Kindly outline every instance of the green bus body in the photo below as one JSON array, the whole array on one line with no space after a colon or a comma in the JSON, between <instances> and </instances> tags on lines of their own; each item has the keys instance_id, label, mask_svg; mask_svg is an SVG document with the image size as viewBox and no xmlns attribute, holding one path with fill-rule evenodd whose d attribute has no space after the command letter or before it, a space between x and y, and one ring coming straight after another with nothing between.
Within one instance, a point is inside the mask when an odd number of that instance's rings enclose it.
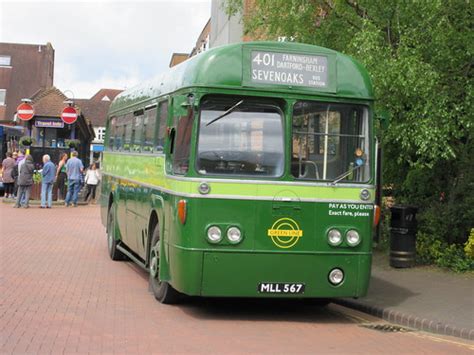
<instances>
[{"instance_id":1,"label":"green bus body","mask_svg":"<svg viewBox=\"0 0 474 355\"><path fill-rule=\"evenodd\" d=\"M119 95L110 106L102 165L101 216L104 226L111 228L108 220L114 208L113 237L122 250L145 268L149 268L152 232L157 225L160 233L159 257L159 279L185 295L220 297L293 297L297 298L360 297L366 294L370 278L375 186L375 145L373 133L373 93L370 79L364 68L352 59L329 49L296 43L248 42L211 49L171 69L167 74ZM271 162L264 168L250 159L262 159L260 154L241 163L232 162L218 151L215 157L198 147L211 146L219 140L203 134L214 129L230 135L229 145L242 147L242 155L261 149ZM276 58L289 58L291 71L323 72L325 82L318 87L301 84L304 76L265 72L265 67L260 74L258 65L283 65L268 62ZM279 128L271 127L282 116L282 147L269 146L265 138L267 129L273 129L272 138L278 137ZM250 129L254 147L245 146L242 132L228 132L232 124L239 125L248 115L249 121L241 126ZM219 226L223 236L219 243L211 243L207 237L210 226ZM234 244L225 236L230 227L237 227L243 236L241 242ZM362 239L357 246L349 246L345 237L349 230L356 230ZM335 267L343 271L343 281L336 286L329 281L329 274ZM343 240L335 245L328 244L328 231L337 228ZM359 133L339 134L344 129L356 131L344 122L346 116L360 127ZM312 165L316 170L315 177L306 179L302 171L309 171ZM353 160L348 151L364 144ZM216 123L210 121L215 112L225 113ZM185 216L178 214L180 200L184 204ZM338 180L335 174L348 170L348 175ZM319 58L326 58L319 67L301 66L318 64ZM261 123L253 124L252 117L263 117ZM303 108L296 123L297 104ZM271 79L289 82L264 83ZM204 115L211 117L204 125ZM291 58L280 53L295 54ZM297 129L306 130L298 136Z\"/></svg>"}]
</instances>

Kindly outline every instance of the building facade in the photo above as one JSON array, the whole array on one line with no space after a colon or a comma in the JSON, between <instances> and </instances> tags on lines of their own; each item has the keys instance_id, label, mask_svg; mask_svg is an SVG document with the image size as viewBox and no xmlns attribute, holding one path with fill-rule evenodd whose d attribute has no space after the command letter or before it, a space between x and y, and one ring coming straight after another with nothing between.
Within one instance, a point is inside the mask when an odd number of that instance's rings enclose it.
<instances>
[{"instance_id":1,"label":"building facade","mask_svg":"<svg viewBox=\"0 0 474 355\"><path fill-rule=\"evenodd\" d=\"M29 44L5 43L0 43L0 123L13 123L17 106L21 103L21 99L31 97L38 91L52 86L54 77L54 62L55 52L50 42L45 45Z\"/></svg>"},{"instance_id":2,"label":"building facade","mask_svg":"<svg viewBox=\"0 0 474 355\"><path fill-rule=\"evenodd\" d=\"M71 151L69 144L70 141L77 140L80 144L74 149L78 151L80 157L84 162L88 161L90 147L90 143L94 138L94 132L91 122L85 117L81 108L75 102L73 104L78 114L77 120L71 124L64 123L60 115L70 99L58 89L54 87L50 87L39 91L30 97L35 113L33 118L29 120L20 122L24 127L24 135L31 137L33 142L30 148L30 152L33 156L35 163L41 163L42 154L49 154L55 163L57 162L61 153Z\"/></svg>"},{"instance_id":3,"label":"building facade","mask_svg":"<svg viewBox=\"0 0 474 355\"><path fill-rule=\"evenodd\" d=\"M95 162L99 160L101 152L103 151L106 127L106 122L108 110L111 103L118 94L122 92L122 90L110 89L101 89L89 99L79 99L75 100L76 104L80 107L83 114L91 123L94 131L95 136L90 145L90 150L88 158L90 162Z\"/></svg>"},{"instance_id":4,"label":"building facade","mask_svg":"<svg viewBox=\"0 0 474 355\"><path fill-rule=\"evenodd\" d=\"M212 0L211 4L210 35L210 48L232 43L235 43L244 41L243 26L240 16L237 15L229 17L224 8L225 4L225 0ZM244 0L243 3L248 2Z\"/></svg>"}]
</instances>

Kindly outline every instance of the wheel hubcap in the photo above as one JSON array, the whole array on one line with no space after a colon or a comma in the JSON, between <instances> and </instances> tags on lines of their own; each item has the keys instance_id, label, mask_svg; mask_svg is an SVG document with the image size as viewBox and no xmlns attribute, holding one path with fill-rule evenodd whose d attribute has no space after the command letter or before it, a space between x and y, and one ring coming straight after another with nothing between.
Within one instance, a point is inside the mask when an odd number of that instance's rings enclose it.
<instances>
[{"instance_id":1,"label":"wheel hubcap","mask_svg":"<svg viewBox=\"0 0 474 355\"><path fill-rule=\"evenodd\" d=\"M158 278L159 264L159 259L158 242L157 245L154 246L151 251L150 270L150 272L153 278Z\"/></svg>"},{"instance_id":2,"label":"wheel hubcap","mask_svg":"<svg viewBox=\"0 0 474 355\"><path fill-rule=\"evenodd\" d=\"M108 233L108 244L109 250L111 250L113 245L114 236L113 223L112 224L113 220L112 218L109 226Z\"/></svg>"}]
</instances>

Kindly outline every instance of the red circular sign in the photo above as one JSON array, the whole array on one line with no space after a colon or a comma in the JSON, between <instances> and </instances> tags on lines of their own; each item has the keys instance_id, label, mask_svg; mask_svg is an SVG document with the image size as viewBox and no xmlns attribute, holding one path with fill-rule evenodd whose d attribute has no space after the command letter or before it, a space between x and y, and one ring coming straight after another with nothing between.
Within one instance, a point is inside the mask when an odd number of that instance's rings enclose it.
<instances>
[{"instance_id":1,"label":"red circular sign","mask_svg":"<svg viewBox=\"0 0 474 355\"><path fill-rule=\"evenodd\" d=\"M27 103L21 103L17 108L17 117L22 120L26 121L31 119L34 115L34 111L33 106Z\"/></svg>"},{"instance_id":2,"label":"red circular sign","mask_svg":"<svg viewBox=\"0 0 474 355\"><path fill-rule=\"evenodd\" d=\"M61 118L63 121L64 122L68 124L71 124L75 122L77 118L77 112L75 108L70 106L68 106L62 111Z\"/></svg>"}]
</instances>

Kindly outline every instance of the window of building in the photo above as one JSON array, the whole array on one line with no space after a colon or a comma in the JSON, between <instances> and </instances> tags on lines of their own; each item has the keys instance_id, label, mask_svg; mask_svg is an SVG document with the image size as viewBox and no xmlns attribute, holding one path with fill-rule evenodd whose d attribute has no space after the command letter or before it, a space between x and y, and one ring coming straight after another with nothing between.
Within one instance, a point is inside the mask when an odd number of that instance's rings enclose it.
<instances>
[{"instance_id":1,"label":"window of building","mask_svg":"<svg viewBox=\"0 0 474 355\"><path fill-rule=\"evenodd\" d=\"M0 89L0 105L5 105L6 95L6 89Z\"/></svg>"},{"instance_id":2,"label":"window of building","mask_svg":"<svg viewBox=\"0 0 474 355\"><path fill-rule=\"evenodd\" d=\"M4 55L0 55L0 66L11 66L11 56Z\"/></svg>"},{"instance_id":3,"label":"window of building","mask_svg":"<svg viewBox=\"0 0 474 355\"><path fill-rule=\"evenodd\" d=\"M105 132L106 132L105 128L102 127L97 129L99 130L97 131L98 135L97 139L100 141L103 141L105 138Z\"/></svg>"}]
</instances>

